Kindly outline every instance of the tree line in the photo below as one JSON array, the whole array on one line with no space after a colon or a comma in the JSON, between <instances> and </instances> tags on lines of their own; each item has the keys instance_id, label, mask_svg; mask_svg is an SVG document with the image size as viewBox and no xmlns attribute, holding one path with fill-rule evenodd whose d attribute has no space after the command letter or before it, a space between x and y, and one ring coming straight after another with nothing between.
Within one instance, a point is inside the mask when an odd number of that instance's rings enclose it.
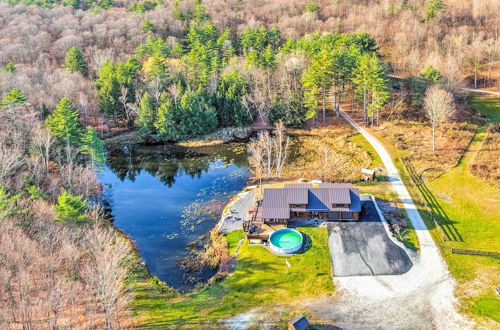
<instances>
[{"instance_id":1,"label":"tree line","mask_svg":"<svg viewBox=\"0 0 500 330\"><path fill-rule=\"evenodd\" d=\"M279 30L272 28L246 28L237 36L229 29L217 30L201 1L195 1L192 7L181 9L174 6L174 14L184 22L187 31L180 41L171 43L154 34L136 48L135 55L121 62L104 61L99 70L95 82L101 113L117 125L134 126L147 139L159 141L176 141L199 137L225 127L243 127L259 121L263 124L273 124L281 120L289 127L302 127L306 120L316 117L320 102L323 122L325 122L328 95L333 91L334 106L338 113L341 101L349 86L362 101L366 118L372 118L388 99L386 73L377 53L376 41L365 33L355 34L313 34L298 38L285 39ZM67 53L65 64L66 70L87 75L87 66L79 49L73 46Z\"/></svg>"}]
</instances>

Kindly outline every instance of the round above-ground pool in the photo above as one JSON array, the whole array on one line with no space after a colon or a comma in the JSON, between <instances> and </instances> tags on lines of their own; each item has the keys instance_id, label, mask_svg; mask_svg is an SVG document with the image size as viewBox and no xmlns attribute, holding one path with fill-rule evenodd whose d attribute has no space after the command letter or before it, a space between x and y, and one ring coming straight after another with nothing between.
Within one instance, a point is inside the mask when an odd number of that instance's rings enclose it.
<instances>
[{"instance_id":1,"label":"round above-ground pool","mask_svg":"<svg viewBox=\"0 0 500 330\"><path fill-rule=\"evenodd\" d=\"M274 252L281 254L291 254L297 252L302 246L303 242L303 238L302 234L298 231L293 229L285 228L272 232L269 238L269 243L270 249Z\"/></svg>"}]
</instances>

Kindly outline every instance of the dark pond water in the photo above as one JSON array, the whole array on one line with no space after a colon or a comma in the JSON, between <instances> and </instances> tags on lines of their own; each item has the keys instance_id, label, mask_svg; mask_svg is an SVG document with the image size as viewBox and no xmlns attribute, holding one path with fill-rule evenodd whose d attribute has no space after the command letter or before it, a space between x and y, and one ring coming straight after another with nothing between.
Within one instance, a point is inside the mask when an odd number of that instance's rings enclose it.
<instances>
[{"instance_id":1,"label":"dark pond water","mask_svg":"<svg viewBox=\"0 0 500 330\"><path fill-rule=\"evenodd\" d=\"M244 144L229 144L215 147L185 148L170 145L160 146L130 146L119 152L112 152L108 157L106 166L101 175L101 182L106 186L115 225L134 241L150 272L178 290L185 291L193 288L194 284L186 280L186 274L177 265L177 259L185 255L189 244L210 231L219 219L222 211L231 196L240 191L244 187L249 177ZM202 276L204 280L211 276L210 272L205 272Z\"/></svg>"}]
</instances>

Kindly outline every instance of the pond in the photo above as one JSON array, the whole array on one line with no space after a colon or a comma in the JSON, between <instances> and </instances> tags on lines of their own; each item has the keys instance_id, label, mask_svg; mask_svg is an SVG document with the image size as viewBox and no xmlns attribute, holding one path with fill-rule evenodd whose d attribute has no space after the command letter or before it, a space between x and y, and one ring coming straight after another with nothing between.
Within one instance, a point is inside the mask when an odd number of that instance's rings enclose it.
<instances>
[{"instance_id":1,"label":"pond","mask_svg":"<svg viewBox=\"0 0 500 330\"><path fill-rule=\"evenodd\" d=\"M177 290L187 291L195 287L195 283L186 280L187 274L177 266L177 260L185 255L191 243L209 232L219 220L224 207L232 196L243 189L249 177L245 148L245 144L228 144L219 146L188 148L172 145L148 146L132 145L110 153L100 179L105 188L106 194L109 201L115 226L129 236L136 245L150 272ZM213 271L206 271L200 275L203 282L213 275Z\"/></svg>"}]
</instances>

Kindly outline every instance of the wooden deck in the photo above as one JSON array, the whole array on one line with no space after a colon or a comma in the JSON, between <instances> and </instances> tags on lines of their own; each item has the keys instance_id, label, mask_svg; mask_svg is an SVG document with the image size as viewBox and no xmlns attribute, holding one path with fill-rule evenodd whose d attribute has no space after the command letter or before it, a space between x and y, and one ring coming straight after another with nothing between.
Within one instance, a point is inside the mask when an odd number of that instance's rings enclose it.
<instances>
[{"instance_id":1,"label":"wooden deck","mask_svg":"<svg viewBox=\"0 0 500 330\"><path fill-rule=\"evenodd\" d=\"M257 239L268 240L271 233L279 229L287 228L285 227L287 226L281 224L271 225L270 225L262 223L260 224L254 224L257 228L251 233L247 233L247 237L250 239Z\"/></svg>"},{"instance_id":2,"label":"wooden deck","mask_svg":"<svg viewBox=\"0 0 500 330\"><path fill-rule=\"evenodd\" d=\"M262 218L262 206L259 204L252 209L253 213L249 215L243 226L248 238L251 239L255 239L268 240L271 233L279 229L286 228L286 225L280 224L276 224L268 225L270 224L265 224ZM255 226L254 230L250 234L250 227Z\"/></svg>"}]
</instances>

